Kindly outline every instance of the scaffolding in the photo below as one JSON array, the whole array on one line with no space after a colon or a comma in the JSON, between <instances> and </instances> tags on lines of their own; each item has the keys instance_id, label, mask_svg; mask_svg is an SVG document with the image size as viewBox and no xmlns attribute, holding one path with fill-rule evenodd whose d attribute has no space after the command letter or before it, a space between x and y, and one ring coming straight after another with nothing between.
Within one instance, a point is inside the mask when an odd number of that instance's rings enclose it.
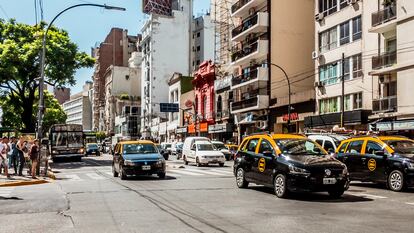
<instances>
[{"instance_id":1,"label":"scaffolding","mask_svg":"<svg viewBox=\"0 0 414 233\"><path fill-rule=\"evenodd\" d=\"M142 3L143 8L143 12L147 14L156 14L160 15L171 16L172 12L172 0L143 0Z\"/></svg>"},{"instance_id":2,"label":"scaffolding","mask_svg":"<svg viewBox=\"0 0 414 233\"><path fill-rule=\"evenodd\" d=\"M212 0L212 12L213 22L215 26L215 52L214 54L216 67L218 68L218 74L223 77L226 76L229 71L230 67L230 57L232 45L231 38L231 31L234 27L234 22L231 16L231 8L235 0Z\"/></svg>"}]
</instances>

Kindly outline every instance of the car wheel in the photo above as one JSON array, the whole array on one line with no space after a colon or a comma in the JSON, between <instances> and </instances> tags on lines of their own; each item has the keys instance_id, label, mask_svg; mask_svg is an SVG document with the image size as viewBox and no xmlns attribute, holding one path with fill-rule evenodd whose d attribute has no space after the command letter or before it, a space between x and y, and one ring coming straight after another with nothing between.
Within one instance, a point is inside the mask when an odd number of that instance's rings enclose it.
<instances>
[{"instance_id":1,"label":"car wheel","mask_svg":"<svg viewBox=\"0 0 414 233\"><path fill-rule=\"evenodd\" d=\"M224 163L219 163L220 168L221 167L224 167Z\"/></svg>"},{"instance_id":2,"label":"car wheel","mask_svg":"<svg viewBox=\"0 0 414 233\"><path fill-rule=\"evenodd\" d=\"M127 177L123 169L123 166L121 165L119 165L119 175L121 179L122 180L126 180L127 178Z\"/></svg>"},{"instance_id":3,"label":"car wheel","mask_svg":"<svg viewBox=\"0 0 414 233\"><path fill-rule=\"evenodd\" d=\"M184 155L183 160L185 165L188 165L189 163Z\"/></svg>"},{"instance_id":4,"label":"car wheel","mask_svg":"<svg viewBox=\"0 0 414 233\"><path fill-rule=\"evenodd\" d=\"M199 161L199 159L197 156L196 161L196 165L197 167L201 167L202 166Z\"/></svg>"},{"instance_id":5,"label":"car wheel","mask_svg":"<svg viewBox=\"0 0 414 233\"><path fill-rule=\"evenodd\" d=\"M279 198L283 198L287 197L288 193L286 181L286 176L283 174L279 174L275 177L274 182L274 191L277 197Z\"/></svg>"},{"instance_id":6,"label":"car wheel","mask_svg":"<svg viewBox=\"0 0 414 233\"><path fill-rule=\"evenodd\" d=\"M158 173L159 180L160 179L164 179L166 177L166 173L164 172L162 173Z\"/></svg>"},{"instance_id":7,"label":"car wheel","mask_svg":"<svg viewBox=\"0 0 414 233\"><path fill-rule=\"evenodd\" d=\"M403 173L398 170L395 170L391 172L388 177L388 181L387 183L390 190L394 191L398 192L403 190L405 185L404 184L404 177Z\"/></svg>"},{"instance_id":8,"label":"car wheel","mask_svg":"<svg viewBox=\"0 0 414 233\"><path fill-rule=\"evenodd\" d=\"M119 174L118 173L115 168L115 166L113 163L112 166L113 177L118 177Z\"/></svg>"},{"instance_id":9,"label":"car wheel","mask_svg":"<svg viewBox=\"0 0 414 233\"><path fill-rule=\"evenodd\" d=\"M336 199L341 198L345 191L345 189L343 188L337 188L333 189L328 191L328 192L331 198L332 198Z\"/></svg>"},{"instance_id":10,"label":"car wheel","mask_svg":"<svg viewBox=\"0 0 414 233\"><path fill-rule=\"evenodd\" d=\"M238 168L236 174L236 183L239 189L240 188L247 188L249 184L248 180L247 182L245 178L245 173L243 168Z\"/></svg>"}]
</instances>

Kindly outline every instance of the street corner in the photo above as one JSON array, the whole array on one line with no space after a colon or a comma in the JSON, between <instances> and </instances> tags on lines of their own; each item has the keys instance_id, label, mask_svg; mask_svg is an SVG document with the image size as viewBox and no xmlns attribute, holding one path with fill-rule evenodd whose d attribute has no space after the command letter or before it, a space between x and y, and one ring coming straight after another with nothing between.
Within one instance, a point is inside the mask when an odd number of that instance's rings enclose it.
<instances>
[{"instance_id":1,"label":"street corner","mask_svg":"<svg viewBox=\"0 0 414 233\"><path fill-rule=\"evenodd\" d=\"M25 186L41 184L50 183L50 180L47 178L42 178L34 179L23 177L16 178L12 177L13 178L8 179L2 176L1 178L0 176L0 188L3 187L4 187Z\"/></svg>"}]
</instances>

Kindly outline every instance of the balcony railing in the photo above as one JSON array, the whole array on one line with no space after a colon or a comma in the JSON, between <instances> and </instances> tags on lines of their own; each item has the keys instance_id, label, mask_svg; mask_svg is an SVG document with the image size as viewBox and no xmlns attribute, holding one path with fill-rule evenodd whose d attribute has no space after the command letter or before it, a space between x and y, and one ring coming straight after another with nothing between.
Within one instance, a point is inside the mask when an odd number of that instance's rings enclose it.
<instances>
[{"instance_id":1,"label":"balcony railing","mask_svg":"<svg viewBox=\"0 0 414 233\"><path fill-rule=\"evenodd\" d=\"M385 8L384 9L379 11L372 14L372 27L376 27L377 26L385 23L394 19L396 19L397 15L396 7L396 3L393 4Z\"/></svg>"},{"instance_id":2,"label":"balcony railing","mask_svg":"<svg viewBox=\"0 0 414 233\"><path fill-rule=\"evenodd\" d=\"M372 69L376 70L396 64L397 60L397 52L395 51L391 52L387 52L382 54L381 55L372 57Z\"/></svg>"},{"instance_id":3,"label":"balcony railing","mask_svg":"<svg viewBox=\"0 0 414 233\"><path fill-rule=\"evenodd\" d=\"M258 20L259 14L257 13L251 17L248 18L242 22L242 24L232 30L232 36L233 38L252 27L258 23Z\"/></svg>"},{"instance_id":4,"label":"balcony railing","mask_svg":"<svg viewBox=\"0 0 414 233\"><path fill-rule=\"evenodd\" d=\"M373 100L373 111L374 113L385 112L393 112L397 111L397 96L388 96L390 97L380 98L382 99Z\"/></svg>"},{"instance_id":5,"label":"balcony railing","mask_svg":"<svg viewBox=\"0 0 414 233\"><path fill-rule=\"evenodd\" d=\"M252 107L257 106L258 101L258 97L256 96L251 98L232 103L232 111L235 111L243 109Z\"/></svg>"},{"instance_id":6,"label":"balcony railing","mask_svg":"<svg viewBox=\"0 0 414 233\"><path fill-rule=\"evenodd\" d=\"M234 4L233 4L231 8L232 12L233 13L234 13L248 3L249 2L253 0L240 0L238 1Z\"/></svg>"},{"instance_id":7,"label":"balcony railing","mask_svg":"<svg viewBox=\"0 0 414 233\"><path fill-rule=\"evenodd\" d=\"M233 47L232 50L233 51L231 57L232 62L234 62L259 50L258 49L259 40L268 40L268 35L269 34L265 33L264 34L240 44L240 45Z\"/></svg>"},{"instance_id":8,"label":"balcony railing","mask_svg":"<svg viewBox=\"0 0 414 233\"><path fill-rule=\"evenodd\" d=\"M232 85L235 86L249 81L257 78L258 76L258 71L257 67L253 69L250 72L241 74L241 75L234 77L233 77L232 81Z\"/></svg>"}]
</instances>

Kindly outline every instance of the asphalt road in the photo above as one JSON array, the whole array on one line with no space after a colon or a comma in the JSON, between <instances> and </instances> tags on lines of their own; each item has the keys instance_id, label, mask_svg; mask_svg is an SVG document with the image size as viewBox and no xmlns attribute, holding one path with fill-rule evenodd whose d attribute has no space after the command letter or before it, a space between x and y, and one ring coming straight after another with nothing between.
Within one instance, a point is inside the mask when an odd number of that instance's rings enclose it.
<instances>
[{"instance_id":1,"label":"asphalt road","mask_svg":"<svg viewBox=\"0 0 414 233\"><path fill-rule=\"evenodd\" d=\"M342 199L334 200L324 193L314 193L294 194L288 199L277 199L271 190L260 186L250 185L248 189L237 189L232 172L232 162L226 163L225 167L206 167L184 166L181 161L168 161L167 177L163 181L155 177L140 177L125 181L112 177L111 170L111 157L107 155L100 157L85 157L82 162L66 162L51 164L57 176L57 181L48 184L11 188L0 188L0 232L181 232L338 232L414 232L414 191L399 193L388 191L384 187L370 184L353 183Z\"/></svg>"}]
</instances>

